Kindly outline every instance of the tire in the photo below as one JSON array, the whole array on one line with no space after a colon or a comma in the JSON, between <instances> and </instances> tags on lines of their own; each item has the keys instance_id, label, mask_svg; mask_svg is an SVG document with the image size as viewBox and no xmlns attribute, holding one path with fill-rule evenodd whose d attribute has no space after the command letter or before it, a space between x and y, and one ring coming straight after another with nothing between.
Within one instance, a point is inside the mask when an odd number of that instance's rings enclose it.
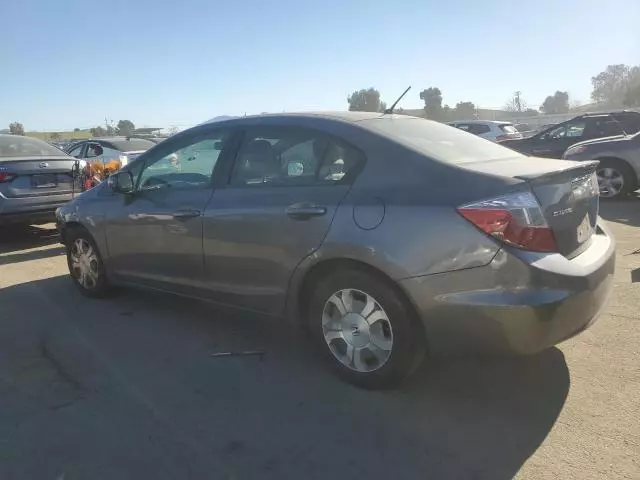
<instances>
[{"instance_id":1,"label":"tire","mask_svg":"<svg viewBox=\"0 0 640 480\"><path fill-rule=\"evenodd\" d=\"M636 190L638 186L637 176L631 166L621 160L608 158L600 160L600 164L597 169L598 180L600 187L600 197L604 199L619 199ZM607 176L611 186L614 190L618 185L618 180L623 183L616 192L609 190L612 193L607 193L607 186L603 190L602 182Z\"/></svg>"},{"instance_id":2,"label":"tire","mask_svg":"<svg viewBox=\"0 0 640 480\"><path fill-rule=\"evenodd\" d=\"M70 275L75 285L83 295L92 298L104 298L111 292L111 288L109 284L103 262L98 248L89 232L82 228L74 228L66 231L66 243L67 263ZM83 250L81 256L77 255L80 248Z\"/></svg>"},{"instance_id":3,"label":"tire","mask_svg":"<svg viewBox=\"0 0 640 480\"><path fill-rule=\"evenodd\" d=\"M360 387L370 389L385 389L397 386L413 373L420 364L426 353L426 339L422 328L411 307L388 282L366 272L354 269L346 269L335 272L321 279L312 293L308 314L309 328L312 338L328 364L343 380ZM345 301L350 314L343 314Z\"/></svg>"}]
</instances>

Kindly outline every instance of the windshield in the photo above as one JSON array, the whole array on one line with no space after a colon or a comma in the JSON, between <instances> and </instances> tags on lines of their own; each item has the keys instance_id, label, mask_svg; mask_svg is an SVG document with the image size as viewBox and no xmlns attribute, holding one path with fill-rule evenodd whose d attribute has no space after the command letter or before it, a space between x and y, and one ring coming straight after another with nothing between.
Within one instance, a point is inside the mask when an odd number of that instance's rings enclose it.
<instances>
[{"instance_id":1,"label":"windshield","mask_svg":"<svg viewBox=\"0 0 640 480\"><path fill-rule=\"evenodd\" d=\"M55 147L37 139L18 135L2 135L0 138L0 157L13 157L36 156L65 156L64 152Z\"/></svg>"},{"instance_id":2,"label":"windshield","mask_svg":"<svg viewBox=\"0 0 640 480\"><path fill-rule=\"evenodd\" d=\"M116 150L123 152L145 150L149 149L155 145L155 143L151 141L146 139L134 138L127 139L120 139L108 140L114 146Z\"/></svg>"},{"instance_id":3,"label":"windshield","mask_svg":"<svg viewBox=\"0 0 640 480\"><path fill-rule=\"evenodd\" d=\"M455 164L520 157L521 155L512 150L472 134L467 133L459 129L436 122L417 118L382 117L363 121L362 125L397 141L432 158L443 162Z\"/></svg>"}]
</instances>

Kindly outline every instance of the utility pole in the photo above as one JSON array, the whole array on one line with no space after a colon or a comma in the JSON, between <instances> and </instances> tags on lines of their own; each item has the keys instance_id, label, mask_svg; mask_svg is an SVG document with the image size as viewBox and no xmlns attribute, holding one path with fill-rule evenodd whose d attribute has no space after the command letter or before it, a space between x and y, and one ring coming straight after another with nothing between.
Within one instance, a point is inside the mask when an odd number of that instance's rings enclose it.
<instances>
[{"instance_id":1,"label":"utility pole","mask_svg":"<svg viewBox=\"0 0 640 480\"><path fill-rule=\"evenodd\" d=\"M520 95L521 97L521 91L516 91L514 94L514 101L517 112L522 112L522 107L521 100Z\"/></svg>"}]
</instances>

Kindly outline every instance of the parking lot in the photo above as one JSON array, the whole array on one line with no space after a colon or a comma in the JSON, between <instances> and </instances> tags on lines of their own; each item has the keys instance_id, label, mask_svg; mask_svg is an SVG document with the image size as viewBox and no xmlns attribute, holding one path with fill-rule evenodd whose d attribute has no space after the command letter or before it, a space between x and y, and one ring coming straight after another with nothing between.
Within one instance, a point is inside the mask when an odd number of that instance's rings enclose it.
<instances>
[{"instance_id":1,"label":"parking lot","mask_svg":"<svg viewBox=\"0 0 640 480\"><path fill-rule=\"evenodd\" d=\"M604 203L600 209L619 242L615 292L599 321L583 334L537 356L517 358L439 360L427 363L413 380L398 391L370 393L340 382L320 364L301 334L272 321L220 309L190 300L134 291L122 291L110 300L89 300L80 296L67 276L64 251L50 227L0 233L0 479L158 479L219 478L223 479L284 478L512 478L640 479L640 283L634 283L640 264L640 200ZM261 355L215 357L215 352L261 351Z\"/></svg>"}]
</instances>

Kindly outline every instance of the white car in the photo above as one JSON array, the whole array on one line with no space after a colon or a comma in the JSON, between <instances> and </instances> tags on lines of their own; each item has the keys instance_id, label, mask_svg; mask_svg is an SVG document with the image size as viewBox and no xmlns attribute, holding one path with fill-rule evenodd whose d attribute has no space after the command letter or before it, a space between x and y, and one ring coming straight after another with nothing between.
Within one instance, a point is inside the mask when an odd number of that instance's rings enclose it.
<instances>
[{"instance_id":1,"label":"white car","mask_svg":"<svg viewBox=\"0 0 640 480\"><path fill-rule=\"evenodd\" d=\"M499 121L477 120L462 120L458 121L448 122L447 124L489 140L496 142L500 142L505 140L520 139L524 136L514 126L511 122Z\"/></svg>"}]
</instances>

